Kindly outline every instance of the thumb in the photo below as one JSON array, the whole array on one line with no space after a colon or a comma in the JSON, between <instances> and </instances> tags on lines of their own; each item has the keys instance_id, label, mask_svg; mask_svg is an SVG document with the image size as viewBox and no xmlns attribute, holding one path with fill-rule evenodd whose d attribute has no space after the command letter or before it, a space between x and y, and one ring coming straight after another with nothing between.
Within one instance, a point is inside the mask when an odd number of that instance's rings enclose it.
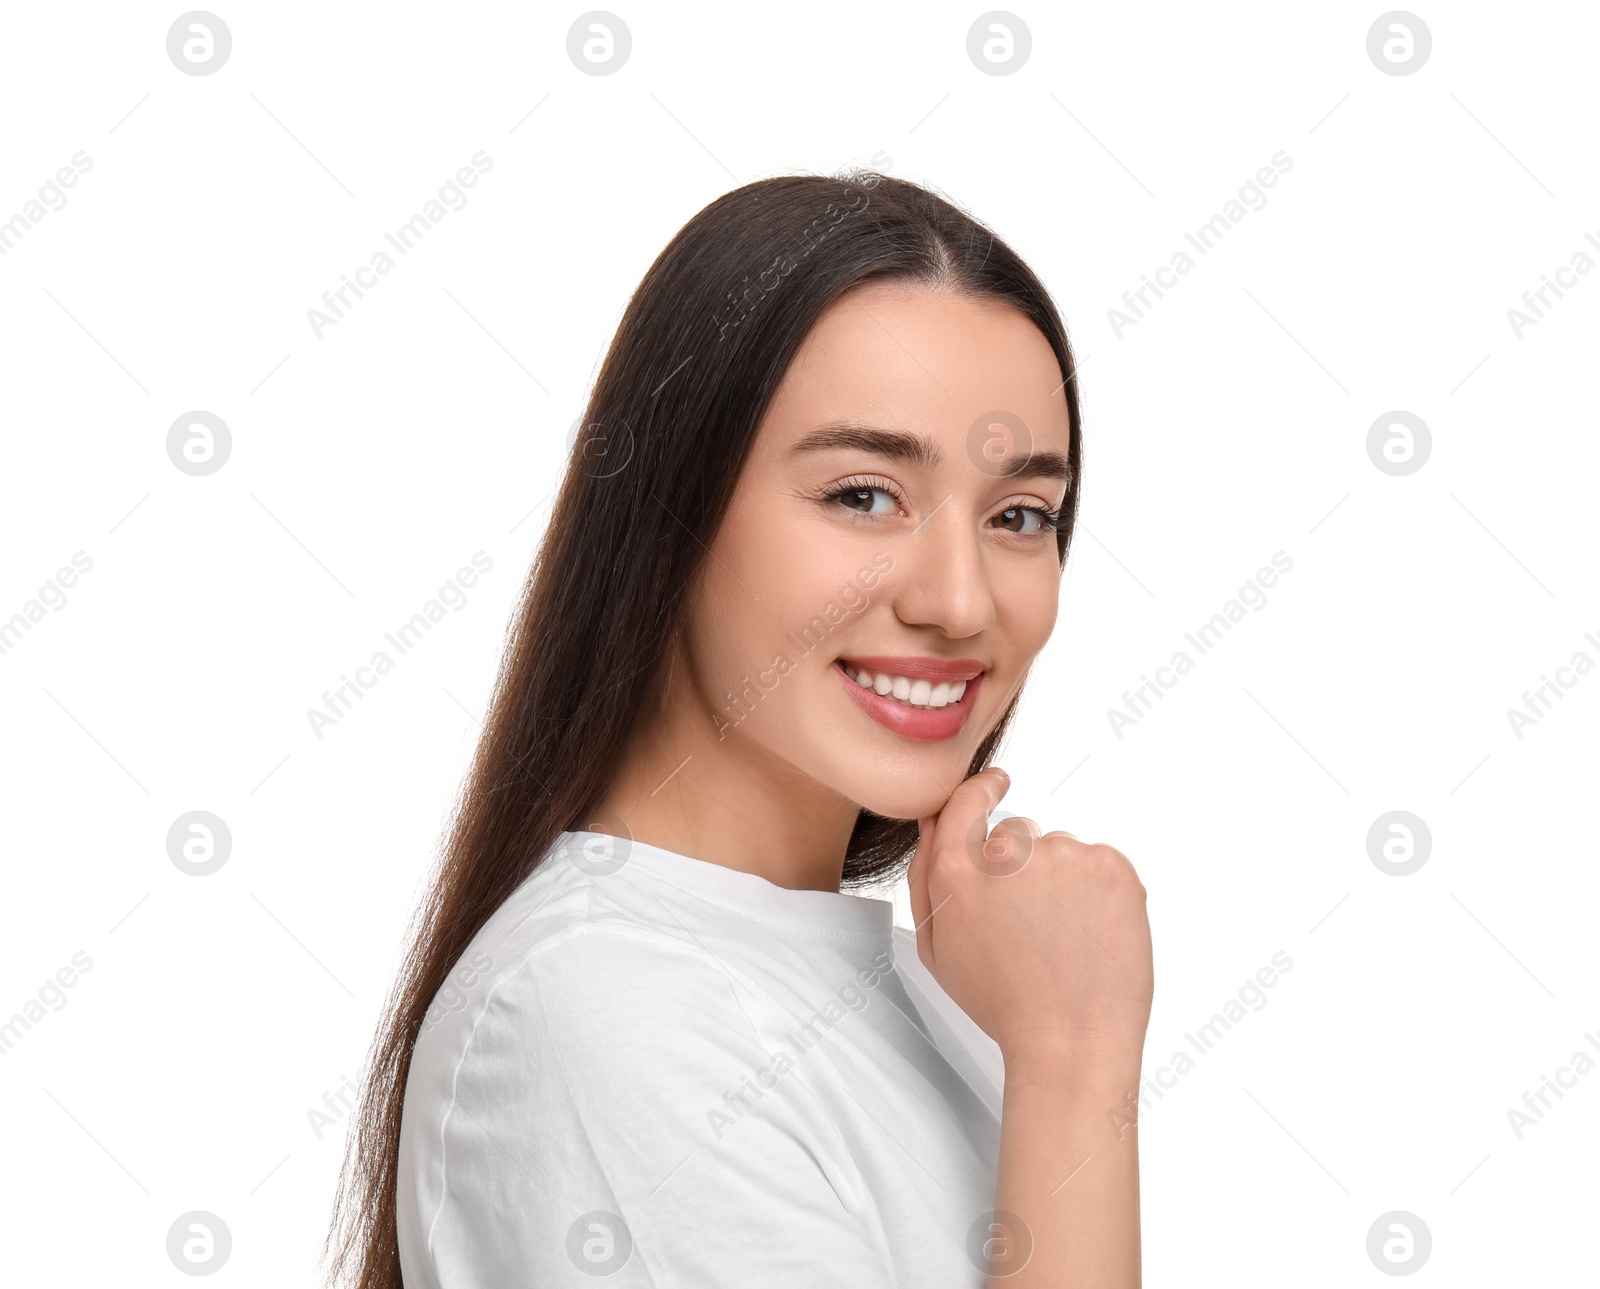
<instances>
[{"instance_id":1,"label":"thumb","mask_svg":"<svg viewBox=\"0 0 1600 1289\"><path fill-rule=\"evenodd\" d=\"M931 972L934 960L931 921L931 905L927 882L933 844L937 826L937 816L930 815L918 820L919 834L913 857L907 871L908 886L919 959Z\"/></svg>"},{"instance_id":2,"label":"thumb","mask_svg":"<svg viewBox=\"0 0 1600 1289\"><path fill-rule=\"evenodd\" d=\"M937 815L919 819L919 839L907 876L920 960L932 971L937 957L933 924L943 900L948 897L950 864L981 866L982 847L987 838L987 818L1010 787L1009 775L997 767L990 767L963 781L951 794Z\"/></svg>"},{"instance_id":3,"label":"thumb","mask_svg":"<svg viewBox=\"0 0 1600 1289\"><path fill-rule=\"evenodd\" d=\"M981 871L985 869L984 848L989 836L988 818L1008 791L1011 781L1005 771L996 766L991 766L967 779L953 791L939 816L940 829L930 893L937 903L940 882L937 874L940 864L958 861L970 864Z\"/></svg>"}]
</instances>

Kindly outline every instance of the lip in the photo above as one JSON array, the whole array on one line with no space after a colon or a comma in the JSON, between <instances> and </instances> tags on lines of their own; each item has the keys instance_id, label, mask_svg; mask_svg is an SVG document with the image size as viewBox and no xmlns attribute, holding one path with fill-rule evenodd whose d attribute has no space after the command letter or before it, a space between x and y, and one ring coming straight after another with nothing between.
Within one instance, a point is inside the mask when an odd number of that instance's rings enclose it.
<instances>
[{"instance_id":1,"label":"lip","mask_svg":"<svg viewBox=\"0 0 1600 1289\"><path fill-rule=\"evenodd\" d=\"M851 658L835 660L831 667L847 690L868 716L893 733L920 741L941 741L955 736L961 731L972 711L985 674L980 666L961 660L950 662L922 659ZM844 668L847 661L868 669L933 681L967 680L966 688L960 701L939 708L915 708L899 700L879 695L872 689L862 687ZM908 663L917 663L922 670L896 670Z\"/></svg>"},{"instance_id":2,"label":"lip","mask_svg":"<svg viewBox=\"0 0 1600 1289\"><path fill-rule=\"evenodd\" d=\"M934 658L905 656L843 656L838 661L851 664L875 673L904 676L910 679L926 679L930 682L972 680L985 670L983 664L973 659L959 659L943 660Z\"/></svg>"}]
</instances>

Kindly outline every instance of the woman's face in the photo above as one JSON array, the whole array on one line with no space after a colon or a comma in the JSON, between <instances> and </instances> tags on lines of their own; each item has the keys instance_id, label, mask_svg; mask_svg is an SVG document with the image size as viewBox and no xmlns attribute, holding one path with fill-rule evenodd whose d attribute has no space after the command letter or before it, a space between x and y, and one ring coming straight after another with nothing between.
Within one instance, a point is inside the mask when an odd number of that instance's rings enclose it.
<instances>
[{"instance_id":1,"label":"woman's face","mask_svg":"<svg viewBox=\"0 0 1600 1289\"><path fill-rule=\"evenodd\" d=\"M1055 533L1041 515L1058 513L1066 494L1070 425L1059 365L1046 339L1024 315L1004 303L896 282L853 290L824 312L784 377L761 426L690 607L684 659L695 705L707 708L717 753L813 781L878 814L905 819L934 814L964 777L975 750L1011 701L1055 624L1061 571Z\"/></svg>"}]
</instances>

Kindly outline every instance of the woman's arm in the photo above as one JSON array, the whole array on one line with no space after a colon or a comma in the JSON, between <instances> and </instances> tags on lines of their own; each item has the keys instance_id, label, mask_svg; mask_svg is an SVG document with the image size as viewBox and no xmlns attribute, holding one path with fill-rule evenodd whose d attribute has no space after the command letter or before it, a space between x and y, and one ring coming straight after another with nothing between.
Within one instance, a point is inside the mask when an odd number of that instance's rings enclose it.
<instances>
[{"instance_id":1,"label":"woman's arm","mask_svg":"<svg viewBox=\"0 0 1600 1289\"><path fill-rule=\"evenodd\" d=\"M1010 782L995 766L958 785L937 817L921 820L921 836L908 876L920 959L952 999L998 1044L1006 1067L995 1205L987 1240L979 1226L968 1251L988 1272L990 1289L1136 1288L1141 1284L1137 1140L1132 1130L1145 1034L1153 995L1152 951L1144 888L1126 857L1108 845L1085 844L1063 831L1041 835L1031 819L1008 817L990 835L985 824Z\"/></svg>"},{"instance_id":2,"label":"woman's arm","mask_svg":"<svg viewBox=\"0 0 1600 1289\"><path fill-rule=\"evenodd\" d=\"M1139 1057L1084 1061L1082 1056L1047 1053L1007 1062L995 1217L989 1244L990 1289L1054 1289L1080 1285L1103 1289L1130 1289L1141 1284L1137 1135L1131 1128L1113 1127L1113 1113L1131 1117L1125 1095L1139 1086Z\"/></svg>"}]
</instances>

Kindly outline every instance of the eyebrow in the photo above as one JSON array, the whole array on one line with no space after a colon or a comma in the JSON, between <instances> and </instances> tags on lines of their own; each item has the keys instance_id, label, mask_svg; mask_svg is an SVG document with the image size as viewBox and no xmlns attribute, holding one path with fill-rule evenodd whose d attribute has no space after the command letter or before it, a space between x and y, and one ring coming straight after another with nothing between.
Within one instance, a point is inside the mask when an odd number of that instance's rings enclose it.
<instances>
[{"instance_id":1,"label":"eyebrow","mask_svg":"<svg viewBox=\"0 0 1600 1289\"><path fill-rule=\"evenodd\" d=\"M797 452L853 449L931 469L941 464L942 453L931 437L917 432L889 429L850 422L827 424L802 436L792 447ZM1044 449L1019 457L1013 467L1000 477L1053 478L1070 484L1074 472L1068 456L1051 449Z\"/></svg>"}]
</instances>

